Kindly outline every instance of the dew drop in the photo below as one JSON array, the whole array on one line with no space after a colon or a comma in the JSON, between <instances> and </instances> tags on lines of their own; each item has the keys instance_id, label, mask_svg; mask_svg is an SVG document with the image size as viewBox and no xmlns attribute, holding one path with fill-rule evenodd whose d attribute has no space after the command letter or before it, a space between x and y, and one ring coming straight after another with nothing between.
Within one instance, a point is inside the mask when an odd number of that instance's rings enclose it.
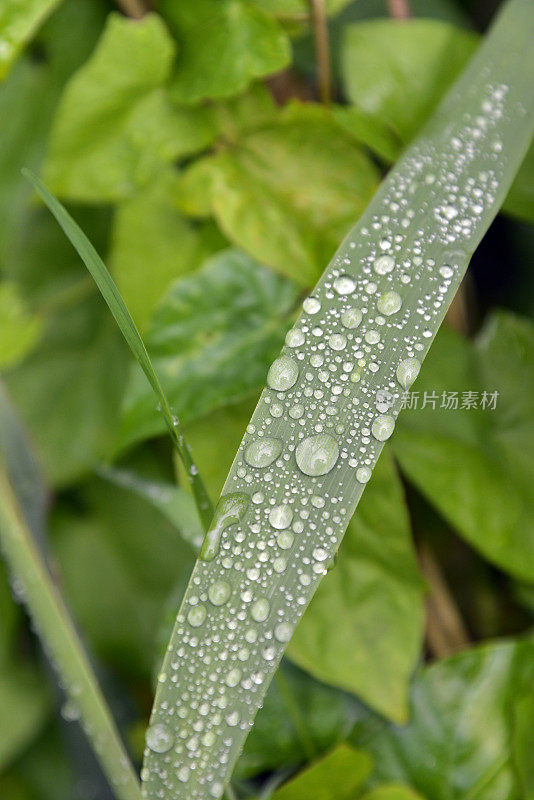
<instances>
[{"instance_id":1,"label":"dew drop","mask_svg":"<svg viewBox=\"0 0 534 800\"><path fill-rule=\"evenodd\" d=\"M311 314L315 314L320 310L321 306L320 302L317 298L311 297L307 297L303 302L303 309L306 313Z\"/></svg>"},{"instance_id":2,"label":"dew drop","mask_svg":"<svg viewBox=\"0 0 534 800\"><path fill-rule=\"evenodd\" d=\"M270 388L277 391L286 391L294 385L297 379L299 371L297 365L293 359L287 356L281 356L274 361L269 370L267 378L267 383Z\"/></svg>"},{"instance_id":3,"label":"dew drop","mask_svg":"<svg viewBox=\"0 0 534 800\"><path fill-rule=\"evenodd\" d=\"M348 329L352 329L357 328L360 324L362 320L362 312L357 308L350 308L343 313L341 317L341 322L344 327Z\"/></svg>"},{"instance_id":4,"label":"dew drop","mask_svg":"<svg viewBox=\"0 0 534 800\"><path fill-rule=\"evenodd\" d=\"M374 437L379 441L384 441L388 439L393 432L395 425L394 418L390 415L378 415L373 422L371 430Z\"/></svg>"},{"instance_id":5,"label":"dew drop","mask_svg":"<svg viewBox=\"0 0 534 800\"><path fill-rule=\"evenodd\" d=\"M192 627L197 627L201 626L207 616L207 612L205 607L201 605L191 608L188 614L187 619L189 623Z\"/></svg>"},{"instance_id":6,"label":"dew drop","mask_svg":"<svg viewBox=\"0 0 534 800\"><path fill-rule=\"evenodd\" d=\"M396 376L398 381L403 388L408 389L413 384L419 373L421 366L421 364L419 360L415 358L407 358L400 362L398 366L397 365Z\"/></svg>"},{"instance_id":7,"label":"dew drop","mask_svg":"<svg viewBox=\"0 0 534 800\"><path fill-rule=\"evenodd\" d=\"M346 337L344 335L335 333L330 336L329 340L329 344L332 349L337 351L341 351L346 347L347 341Z\"/></svg>"},{"instance_id":8,"label":"dew drop","mask_svg":"<svg viewBox=\"0 0 534 800\"><path fill-rule=\"evenodd\" d=\"M355 291L356 286L355 281L350 277L346 275L343 275L336 278L333 283L333 287L336 292L341 295L345 295L350 294Z\"/></svg>"},{"instance_id":9,"label":"dew drop","mask_svg":"<svg viewBox=\"0 0 534 800\"><path fill-rule=\"evenodd\" d=\"M290 640L292 633L292 626L288 623L279 623L275 628L274 635L277 640L282 643L288 642Z\"/></svg>"},{"instance_id":10,"label":"dew drop","mask_svg":"<svg viewBox=\"0 0 534 800\"><path fill-rule=\"evenodd\" d=\"M294 534L288 530L284 530L279 533L277 537L277 542L280 548L284 550L290 549L293 544L294 540Z\"/></svg>"},{"instance_id":11,"label":"dew drop","mask_svg":"<svg viewBox=\"0 0 534 800\"><path fill-rule=\"evenodd\" d=\"M222 581L218 581L210 585L208 592L208 597L212 604L216 606L223 606L228 600L231 593L231 586L226 582Z\"/></svg>"},{"instance_id":12,"label":"dew drop","mask_svg":"<svg viewBox=\"0 0 534 800\"><path fill-rule=\"evenodd\" d=\"M228 527L239 522L243 517L248 507L250 501L248 496L243 493L234 493L222 496L216 507L210 527L205 536L199 556L203 561L210 561L215 558L219 550L220 542L223 531Z\"/></svg>"},{"instance_id":13,"label":"dew drop","mask_svg":"<svg viewBox=\"0 0 534 800\"><path fill-rule=\"evenodd\" d=\"M371 469L367 467L360 467L356 472L356 479L361 483L367 483L371 476Z\"/></svg>"},{"instance_id":14,"label":"dew drop","mask_svg":"<svg viewBox=\"0 0 534 800\"><path fill-rule=\"evenodd\" d=\"M383 255L376 259L373 266L376 273L380 275L385 275L391 272L394 268L395 264L394 260L391 256L387 255Z\"/></svg>"},{"instance_id":15,"label":"dew drop","mask_svg":"<svg viewBox=\"0 0 534 800\"><path fill-rule=\"evenodd\" d=\"M170 750L174 742L174 735L167 726L161 723L152 724L147 730L146 735L146 744L153 752L160 753L165 753Z\"/></svg>"},{"instance_id":16,"label":"dew drop","mask_svg":"<svg viewBox=\"0 0 534 800\"><path fill-rule=\"evenodd\" d=\"M328 434L318 434L318 435L306 438L299 444L296 450L296 463L304 474L315 477L326 474L333 468L337 461L339 454L339 448L335 439Z\"/></svg>"},{"instance_id":17,"label":"dew drop","mask_svg":"<svg viewBox=\"0 0 534 800\"><path fill-rule=\"evenodd\" d=\"M302 345L305 341L305 337L303 331L299 328L296 328L289 330L284 340L289 347L297 347Z\"/></svg>"},{"instance_id":18,"label":"dew drop","mask_svg":"<svg viewBox=\"0 0 534 800\"><path fill-rule=\"evenodd\" d=\"M387 291L380 296L377 302L377 309L386 316L389 316L397 312L401 308L402 302L400 295L394 291Z\"/></svg>"},{"instance_id":19,"label":"dew drop","mask_svg":"<svg viewBox=\"0 0 534 800\"><path fill-rule=\"evenodd\" d=\"M240 668L235 668L230 670L226 676L225 681L226 685L231 688L237 686L241 678L242 674Z\"/></svg>"},{"instance_id":20,"label":"dew drop","mask_svg":"<svg viewBox=\"0 0 534 800\"><path fill-rule=\"evenodd\" d=\"M251 611L251 615L253 619L257 622L262 622L266 620L269 614L270 608L269 601L265 598L259 598L253 605Z\"/></svg>"},{"instance_id":21,"label":"dew drop","mask_svg":"<svg viewBox=\"0 0 534 800\"><path fill-rule=\"evenodd\" d=\"M449 266L447 265L443 265L439 270L440 274L446 279L450 279L453 275L454 273L453 269Z\"/></svg>"},{"instance_id":22,"label":"dew drop","mask_svg":"<svg viewBox=\"0 0 534 800\"><path fill-rule=\"evenodd\" d=\"M251 467L264 468L272 464L277 459L280 454L283 446L279 440L272 438L262 438L251 443L246 449L244 455L245 460Z\"/></svg>"},{"instance_id":23,"label":"dew drop","mask_svg":"<svg viewBox=\"0 0 534 800\"><path fill-rule=\"evenodd\" d=\"M290 526L293 516L293 512L290 506L286 504L275 506L271 509L269 516L269 523L275 528L281 530L288 528Z\"/></svg>"}]
</instances>

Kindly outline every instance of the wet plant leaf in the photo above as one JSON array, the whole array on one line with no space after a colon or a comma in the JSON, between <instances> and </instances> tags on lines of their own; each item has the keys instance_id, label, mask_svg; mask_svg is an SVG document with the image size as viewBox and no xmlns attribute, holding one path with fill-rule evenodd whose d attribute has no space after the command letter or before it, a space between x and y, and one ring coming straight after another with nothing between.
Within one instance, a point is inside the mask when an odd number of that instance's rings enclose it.
<instances>
[{"instance_id":1,"label":"wet plant leaf","mask_svg":"<svg viewBox=\"0 0 534 800\"><path fill-rule=\"evenodd\" d=\"M530 39L534 33L534 9L528 0L508 1L490 33L420 136L388 176L360 220L344 241L295 323L281 356L271 365L264 390L228 476L208 534L209 558L197 560L162 666L147 738L143 774L144 790L149 798L220 798L284 649L338 546L385 441L393 432L404 389L411 384L467 267L471 255L498 210L529 145L534 126L534 99L525 76L534 62Z\"/></svg>"},{"instance_id":2,"label":"wet plant leaf","mask_svg":"<svg viewBox=\"0 0 534 800\"><path fill-rule=\"evenodd\" d=\"M184 422L197 418L217 408L239 400L258 391L264 382L268 367L282 344L298 295L294 285L261 266L239 250L225 250L208 260L200 270L175 282L158 306L146 335L146 344L170 403ZM121 446L159 433L164 429L150 390L139 369L131 375L124 402L120 441Z\"/></svg>"},{"instance_id":3,"label":"wet plant leaf","mask_svg":"<svg viewBox=\"0 0 534 800\"><path fill-rule=\"evenodd\" d=\"M467 541L495 564L524 580L534 580L534 510L532 500L532 486L534 479L534 440L532 427L531 398L534 391L534 327L530 321L501 311L491 317L473 345L447 329L441 332L414 388L418 395L418 409L406 410L399 423L399 429L392 445L403 471ZM426 409L422 407L426 393Z\"/></svg>"},{"instance_id":4,"label":"wet plant leaf","mask_svg":"<svg viewBox=\"0 0 534 800\"><path fill-rule=\"evenodd\" d=\"M0 9L0 80L4 77L11 65L39 26L62 0L23 0L4 0Z\"/></svg>"}]
</instances>

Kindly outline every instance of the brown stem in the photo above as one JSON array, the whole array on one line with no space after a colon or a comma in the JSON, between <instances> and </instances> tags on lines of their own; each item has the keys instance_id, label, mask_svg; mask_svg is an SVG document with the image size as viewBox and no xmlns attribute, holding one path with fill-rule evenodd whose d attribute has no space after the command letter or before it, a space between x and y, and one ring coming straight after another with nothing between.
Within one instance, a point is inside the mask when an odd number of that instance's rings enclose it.
<instances>
[{"instance_id":1,"label":"brown stem","mask_svg":"<svg viewBox=\"0 0 534 800\"><path fill-rule=\"evenodd\" d=\"M411 9L409 0L387 0L388 12L392 18L401 20L411 18Z\"/></svg>"},{"instance_id":2,"label":"brown stem","mask_svg":"<svg viewBox=\"0 0 534 800\"><path fill-rule=\"evenodd\" d=\"M420 546L419 554L421 570L430 587L430 592L427 598L427 613L426 638L428 647L433 656L441 659L467 647L469 643L469 636L459 610L446 582L440 567L428 545L424 543Z\"/></svg>"},{"instance_id":3,"label":"brown stem","mask_svg":"<svg viewBox=\"0 0 534 800\"><path fill-rule=\"evenodd\" d=\"M146 15L150 9L150 4L144 0L115 0L118 6L126 16L136 19L140 19Z\"/></svg>"},{"instance_id":4,"label":"brown stem","mask_svg":"<svg viewBox=\"0 0 534 800\"><path fill-rule=\"evenodd\" d=\"M315 50L318 75L318 83L319 97L322 103L328 105L331 101L331 75L330 52L328 25L325 0L309 0L310 4L315 44Z\"/></svg>"}]
</instances>

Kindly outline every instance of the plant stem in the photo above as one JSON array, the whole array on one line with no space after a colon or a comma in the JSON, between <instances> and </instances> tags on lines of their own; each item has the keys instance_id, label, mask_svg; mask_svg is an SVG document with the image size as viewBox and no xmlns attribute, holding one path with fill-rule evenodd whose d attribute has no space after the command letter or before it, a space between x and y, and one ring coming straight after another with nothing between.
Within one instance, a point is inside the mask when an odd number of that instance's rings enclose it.
<instances>
[{"instance_id":1,"label":"plant stem","mask_svg":"<svg viewBox=\"0 0 534 800\"><path fill-rule=\"evenodd\" d=\"M134 19L141 19L147 14L150 9L144 1L145 0L116 0L118 7L122 10L125 15Z\"/></svg>"},{"instance_id":2,"label":"plant stem","mask_svg":"<svg viewBox=\"0 0 534 800\"><path fill-rule=\"evenodd\" d=\"M23 597L47 652L60 678L61 684L73 704L79 711L83 727L118 800L141 800L141 792L138 780L119 735L73 623L25 523L3 464L0 464L0 543L11 571L23 587Z\"/></svg>"},{"instance_id":3,"label":"plant stem","mask_svg":"<svg viewBox=\"0 0 534 800\"><path fill-rule=\"evenodd\" d=\"M328 24L325 0L309 0L311 9L312 22L314 31L315 49L318 74L318 82L319 96L322 103L329 105L331 101L331 72L329 39Z\"/></svg>"},{"instance_id":4,"label":"plant stem","mask_svg":"<svg viewBox=\"0 0 534 800\"><path fill-rule=\"evenodd\" d=\"M434 657L441 659L469 646L469 637L459 610L447 584L440 567L427 543L423 543L419 552L421 570L430 585L430 593L427 599L427 622L426 635L428 647Z\"/></svg>"},{"instance_id":5,"label":"plant stem","mask_svg":"<svg viewBox=\"0 0 534 800\"><path fill-rule=\"evenodd\" d=\"M404 20L408 19L412 16L409 0L387 0L388 11L390 16L395 19Z\"/></svg>"}]
</instances>

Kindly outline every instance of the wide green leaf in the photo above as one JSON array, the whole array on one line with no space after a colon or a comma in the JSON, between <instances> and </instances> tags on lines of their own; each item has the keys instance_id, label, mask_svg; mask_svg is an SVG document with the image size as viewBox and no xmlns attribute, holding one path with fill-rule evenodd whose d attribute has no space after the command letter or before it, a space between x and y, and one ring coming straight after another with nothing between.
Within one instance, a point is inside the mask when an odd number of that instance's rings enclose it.
<instances>
[{"instance_id":1,"label":"wide green leaf","mask_svg":"<svg viewBox=\"0 0 534 800\"><path fill-rule=\"evenodd\" d=\"M259 706L295 628L334 555L401 408L403 389L411 384L465 272L470 257L495 216L530 142L534 125L534 97L525 76L534 65L534 8L529 0L510 0L472 61L396 168L391 171L359 222L349 234L303 308L280 357L271 365L264 390L234 461L178 615L161 670L147 738L143 772L144 793L150 798L220 799ZM383 393L393 394L391 407Z\"/></svg>"},{"instance_id":2,"label":"wide green leaf","mask_svg":"<svg viewBox=\"0 0 534 800\"><path fill-rule=\"evenodd\" d=\"M518 775L523 794L524 800L532 800L534 796L534 761L532 757L534 750L534 692L531 685L525 694L517 700L514 707L513 734L513 759Z\"/></svg>"},{"instance_id":3,"label":"wide green leaf","mask_svg":"<svg viewBox=\"0 0 534 800\"><path fill-rule=\"evenodd\" d=\"M302 619L288 647L288 656L317 678L353 692L374 708L398 722L404 722L408 716L409 679L420 651L423 628L423 583L418 572L401 485L388 452L383 452L366 492L348 528L335 566L323 580Z\"/></svg>"},{"instance_id":4,"label":"wide green leaf","mask_svg":"<svg viewBox=\"0 0 534 800\"><path fill-rule=\"evenodd\" d=\"M422 800L421 796L408 786L396 783L389 783L381 785L363 796L362 800Z\"/></svg>"},{"instance_id":5,"label":"wide green leaf","mask_svg":"<svg viewBox=\"0 0 534 800\"><path fill-rule=\"evenodd\" d=\"M412 689L412 717L407 727L397 727L375 718L359 723L352 738L356 746L364 746L373 756L376 767L372 780L376 784L386 781L396 781L410 785L428 800L445 800L471 798L475 800L521 800L523 796L515 769L513 751L514 731L512 710L515 702L531 688L534 677L534 644L530 641L511 641L484 645L420 671ZM529 718L529 726L534 726L534 718Z\"/></svg>"},{"instance_id":6,"label":"wide green leaf","mask_svg":"<svg viewBox=\"0 0 534 800\"><path fill-rule=\"evenodd\" d=\"M163 174L152 184L119 205L116 211L110 256L110 266L120 291L136 324L141 331L146 328L154 307L173 280L195 270L209 253L225 241L205 226L195 226L179 212L174 201L176 176L170 171Z\"/></svg>"},{"instance_id":7,"label":"wide green leaf","mask_svg":"<svg viewBox=\"0 0 534 800\"><path fill-rule=\"evenodd\" d=\"M413 19L400 23L396 20L378 19L351 24L345 28L342 55L342 66L345 88L348 98L359 109L389 126L403 144L409 142L431 114L444 92L460 72L475 49L478 37L473 33L439 20Z\"/></svg>"},{"instance_id":8,"label":"wide green leaf","mask_svg":"<svg viewBox=\"0 0 534 800\"><path fill-rule=\"evenodd\" d=\"M50 318L40 344L25 361L15 369L6 374L6 382L13 399L34 439L48 478L55 484L64 484L81 475L109 451L115 436L127 369L126 351L120 335L98 298L89 298L81 304L62 309Z\"/></svg>"},{"instance_id":9,"label":"wide green leaf","mask_svg":"<svg viewBox=\"0 0 534 800\"><path fill-rule=\"evenodd\" d=\"M301 800L312 797L316 800L350 800L365 782L372 770L372 760L366 752L356 750L346 744L342 744L278 789L272 796L274 800Z\"/></svg>"},{"instance_id":10,"label":"wide green leaf","mask_svg":"<svg viewBox=\"0 0 534 800\"><path fill-rule=\"evenodd\" d=\"M93 55L68 82L57 110L50 138L48 156L44 166L45 179L55 193L67 199L82 201L115 201L130 196L137 187L145 185L167 163L201 149L212 140L213 132L206 112L202 109L176 111L169 102L163 85L170 73L176 46L161 19L155 14L148 14L139 22L111 13L103 34Z\"/></svg>"},{"instance_id":11,"label":"wide green leaf","mask_svg":"<svg viewBox=\"0 0 534 800\"><path fill-rule=\"evenodd\" d=\"M39 733L51 710L51 698L48 689L41 676L27 666L13 663L8 667L0 669L0 773L4 770L9 763L24 750Z\"/></svg>"},{"instance_id":12,"label":"wide green leaf","mask_svg":"<svg viewBox=\"0 0 534 800\"><path fill-rule=\"evenodd\" d=\"M42 329L42 321L39 315L31 312L26 306L16 284L3 280L0 284L0 370L12 366L23 359L32 349L36 345Z\"/></svg>"},{"instance_id":13,"label":"wide green leaf","mask_svg":"<svg viewBox=\"0 0 534 800\"><path fill-rule=\"evenodd\" d=\"M217 153L195 163L184 175L178 200L184 210L194 215L212 212L226 235L257 259L306 286L313 284L352 222L364 209L376 187L378 174L376 169L352 138L339 127L328 111L319 107L294 104L280 111L256 129L249 132Z\"/></svg>"},{"instance_id":14,"label":"wide green leaf","mask_svg":"<svg viewBox=\"0 0 534 800\"><path fill-rule=\"evenodd\" d=\"M12 63L43 21L62 0L3 0L0 10L0 80L4 77Z\"/></svg>"},{"instance_id":15,"label":"wide green leaf","mask_svg":"<svg viewBox=\"0 0 534 800\"><path fill-rule=\"evenodd\" d=\"M260 710L236 767L237 778L256 776L269 771L284 768L294 768L318 757L347 738L357 721L366 715L364 709L355 699L341 691L319 682L284 659L269 689L263 706Z\"/></svg>"},{"instance_id":16,"label":"wide green leaf","mask_svg":"<svg viewBox=\"0 0 534 800\"><path fill-rule=\"evenodd\" d=\"M289 40L276 21L269 13L255 6L247 0L199 0L177 3L172 0L163 0L159 4L160 11L168 22L178 42L178 54L172 88L172 93L175 100L181 103L194 103L205 98L220 99L242 92L252 81L283 69L290 61Z\"/></svg>"},{"instance_id":17,"label":"wide green leaf","mask_svg":"<svg viewBox=\"0 0 534 800\"><path fill-rule=\"evenodd\" d=\"M226 250L210 258L201 270L176 282L158 306L146 335L146 344L171 404L184 422L258 391L264 381L268 366L281 346L297 296L294 285L263 268L242 252L235 250ZM122 445L159 433L164 429L151 392L140 370L135 369L132 373L124 401L120 439Z\"/></svg>"},{"instance_id":18,"label":"wide green leaf","mask_svg":"<svg viewBox=\"0 0 534 800\"><path fill-rule=\"evenodd\" d=\"M171 588L186 581L193 557L190 546L184 542L174 526L144 498L135 496L130 489L117 488L107 482L92 480L82 488L83 501L78 509L60 504L53 514L51 524L51 544L62 578L62 587L67 601L94 652L124 675L151 676L156 634L163 604Z\"/></svg>"},{"instance_id":19,"label":"wide green leaf","mask_svg":"<svg viewBox=\"0 0 534 800\"><path fill-rule=\"evenodd\" d=\"M473 345L447 329L441 333L415 386L414 395L419 408L408 410L402 415L393 448L404 472L468 541L490 560L520 578L534 580L534 509L532 487L534 480L534 429L532 423L532 396L534 392L534 326L530 321L502 312L489 320Z\"/></svg>"}]
</instances>

